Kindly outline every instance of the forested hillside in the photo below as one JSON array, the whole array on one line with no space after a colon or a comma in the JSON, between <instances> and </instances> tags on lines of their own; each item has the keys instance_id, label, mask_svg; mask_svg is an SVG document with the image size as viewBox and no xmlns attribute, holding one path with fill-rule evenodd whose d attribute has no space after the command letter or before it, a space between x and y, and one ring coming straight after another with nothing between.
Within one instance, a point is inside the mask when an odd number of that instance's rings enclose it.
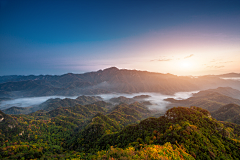
<instances>
[{"instance_id":1,"label":"forested hillside","mask_svg":"<svg viewBox=\"0 0 240 160\"><path fill-rule=\"evenodd\" d=\"M195 94L193 94L193 96L187 99L181 100L176 100L172 98L164 99L167 101L172 103L168 106L169 108L177 106L183 106L188 107L193 106L197 106L201 108L205 109L212 112L217 110L221 107L228 104L233 103L240 105L240 99L233 98L229 96L225 96L227 95L231 95L234 97L240 97L239 92L238 90L235 90L231 88L225 88L212 89L206 90L201 91Z\"/></svg>"},{"instance_id":2,"label":"forested hillside","mask_svg":"<svg viewBox=\"0 0 240 160\"><path fill-rule=\"evenodd\" d=\"M76 137L78 132L83 132L92 126L98 125L101 122L109 125L106 126L103 134L110 133L118 131L125 126L132 123L136 123L140 120L149 116L150 112L146 107L137 102L130 105L122 104L109 109L108 103L101 101L86 105L78 105L71 107L59 107L48 112L42 110L26 115L8 115L2 112L0 114L0 127L1 131L0 133L1 147L1 158L19 158L23 156L28 159L31 158L50 157L55 154L58 156L62 155L66 156L72 152L68 147L68 143L67 142L72 140L72 137ZM73 156L82 155L82 153L77 153L70 156ZM93 138L87 133L88 138Z\"/></svg>"},{"instance_id":3,"label":"forested hillside","mask_svg":"<svg viewBox=\"0 0 240 160\"><path fill-rule=\"evenodd\" d=\"M75 99L66 98L64 99L57 98L53 99L49 99L43 103L42 103L39 105L32 107L13 107L3 110L4 113L9 114L27 114L40 110L44 111L42 112L50 111L59 107L72 107L78 104L82 105L94 103L98 101L101 101L102 99L101 97L91 96L86 96L82 95L84 96L80 96Z\"/></svg>"},{"instance_id":4,"label":"forested hillside","mask_svg":"<svg viewBox=\"0 0 240 160\"><path fill-rule=\"evenodd\" d=\"M48 112L38 111L28 115L8 115L2 112L0 114L0 139L1 144L0 153L1 159L18 159L45 158L50 159L57 158L61 159L70 158L97 159L116 158L139 159L154 158L158 159L162 158L185 159L213 159L217 158L224 159L239 159L240 138L239 125L228 123L221 123L211 117L209 112L203 109L196 107L187 108L185 107L179 107L168 110L165 115L158 118L151 118L143 119L153 114L152 111L140 103L136 102L132 104L120 104L110 108L104 101L86 105L78 105L71 107L59 107Z\"/></svg>"},{"instance_id":5,"label":"forested hillside","mask_svg":"<svg viewBox=\"0 0 240 160\"><path fill-rule=\"evenodd\" d=\"M232 122L238 124L240 124L240 106L235 104L229 104L227 105L226 105L211 113L214 118L220 121L225 121Z\"/></svg>"}]
</instances>

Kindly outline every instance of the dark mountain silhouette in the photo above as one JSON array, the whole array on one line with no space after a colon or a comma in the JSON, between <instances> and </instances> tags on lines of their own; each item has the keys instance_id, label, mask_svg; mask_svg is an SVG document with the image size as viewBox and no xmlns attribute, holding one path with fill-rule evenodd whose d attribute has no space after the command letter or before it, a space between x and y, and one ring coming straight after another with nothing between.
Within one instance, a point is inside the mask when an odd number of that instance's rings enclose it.
<instances>
[{"instance_id":1,"label":"dark mountain silhouette","mask_svg":"<svg viewBox=\"0 0 240 160\"><path fill-rule=\"evenodd\" d=\"M91 72L82 74L67 74L59 76L39 75L41 76L9 76L11 77L4 76L0 77L0 90L8 92L21 91L21 95L26 96L35 96L58 95L76 95L80 93L84 93L89 92L94 94L98 93L117 92L125 93L146 92L159 92L165 94L172 94L179 91L190 91L199 89L197 86L190 82L191 78L184 78L169 74L154 73L145 71L127 70L124 69L120 70L115 67L111 67L113 68L109 68L95 72Z\"/></svg>"},{"instance_id":2,"label":"dark mountain silhouette","mask_svg":"<svg viewBox=\"0 0 240 160\"><path fill-rule=\"evenodd\" d=\"M28 76L1 76L0 79L0 96L9 96L9 94L13 94L13 96L37 96L60 95L67 95L69 96L83 94L94 94L115 92L124 93L149 92L158 92L164 94L173 94L176 92L185 91L189 91L213 88L214 87L226 87L226 86L235 88L240 89L240 81L230 81L221 79L216 76L202 76L197 78L187 77L183 77L170 74L165 74L143 71L120 69L115 67L111 67L106 69L95 72L90 72L82 74L74 74L70 73L58 76L46 75L42 75L36 76L32 75Z\"/></svg>"}]
</instances>

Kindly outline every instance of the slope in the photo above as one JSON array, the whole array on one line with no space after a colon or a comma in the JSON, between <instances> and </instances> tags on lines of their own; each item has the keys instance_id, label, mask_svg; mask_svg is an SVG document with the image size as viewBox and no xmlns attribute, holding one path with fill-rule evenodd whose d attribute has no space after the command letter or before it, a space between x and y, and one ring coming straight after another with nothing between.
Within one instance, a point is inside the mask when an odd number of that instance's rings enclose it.
<instances>
[{"instance_id":1,"label":"slope","mask_svg":"<svg viewBox=\"0 0 240 160\"><path fill-rule=\"evenodd\" d=\"M187 106L185 107L195 106L200 107L209 111L213 111L218 109L221 107L230 103L234 103L240 105L240 101L239 99L235 99L231 97L223 95L219 93L210 91L206 90L208 91L200 91L200 92L193 95L193 97L191 97L185 100L176 100L172 98L164 99L167 101L171 102L171 104L167 107L169 108L179 106Z\"/></svg>"},{"instance_id":2,"label":"slope","mask_svg":"<svg viewBox=\"0 0 240 160\"><path fill-rule=\"evenodd\" d=\"M240 106L235 104L230 104L223 106L217 110L211 113L212 117L220 121L225 121L232 122L238 124L240 124Z\"/></svg>"},{"instance_id":3,"label":"slope","mask_svg":"<svg viewBox=\"0 0 240 160\"><path fill-rule=\"evenodd\" d=\"M101 149L106 149L110 146L116 146L122 148L132 145L136 148L140 148L145 145L158 144L162 145L168 142L185 148L187 153L191 154L194 158L199 159L213 159L217 158L224 159L236 159L240 158L239 149L240 145L240 141L234 138L240 138L234 134L230 128L225 128L224 125L215 120L211 118L209 112L200 108L194 107L190 108L182 107L177 108L173 108L167 111L168 112L164 116L157 118L149 118L142 121L139 124L126 127L118 133L107 134L99 139L96 139L94 146Z\"/></svg>"},{"instance_id":4,"label":"slope","mask_svg":"<svg viewBox=\"0 0 240 160\"><path fill-rule=\"evenodd\" d=\"M80 96L75 99L66 98L64 99L57 98L53 99L49 99L46 101L37 106L31 107L13 107L3 110L4 113L9 114L27 114L32 113L39 110L43 110L41 111L44 112L50 111L59 107L72 107L78 104L83 105L94 103L98 101L101 101L102 99L101 97L93 96L86 96L82 95L84 96Z\"/></svg>"}]
</instances>

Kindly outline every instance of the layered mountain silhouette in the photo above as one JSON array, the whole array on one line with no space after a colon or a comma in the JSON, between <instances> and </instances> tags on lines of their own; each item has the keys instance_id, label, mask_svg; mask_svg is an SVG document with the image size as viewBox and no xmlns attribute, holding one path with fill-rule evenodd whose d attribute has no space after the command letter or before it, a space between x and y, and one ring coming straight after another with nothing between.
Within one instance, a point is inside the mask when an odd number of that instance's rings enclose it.
<instances>
[{"instance_id":1,"label":"layered mountain silhouette","mask_svg":"<svg viewBox=\"0 0 240 160\"><path fill-rule=\"evenodd\" d=\"M124 93L149 92L158 92L164 94L174 94L175 92L186 91L200 90L206 88L214 88L222 86L224 87L227 86L232 87L237 89L240 88L240 81L233 81L235 82L220 79L219 77L213 76L204 76L196 78L178 76L170 74L165 74L143 71L120 69L115 67L111 67L106 69L95 72L90 72L82 74L73 74L71 73L58 76L46 75L42 75L36 76L32 75L28 76L0 76L0 96L3 97L37 96L66 95L70 96L82 94L95 94L115 92Z\"/></svg>"}]
</instances>

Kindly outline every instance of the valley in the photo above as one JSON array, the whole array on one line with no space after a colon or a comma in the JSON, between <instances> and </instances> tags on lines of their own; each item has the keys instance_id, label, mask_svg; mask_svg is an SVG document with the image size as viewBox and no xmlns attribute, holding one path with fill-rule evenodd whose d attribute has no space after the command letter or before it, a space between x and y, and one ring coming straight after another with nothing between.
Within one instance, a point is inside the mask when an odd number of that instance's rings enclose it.
<instances>
[{"instance_id":1,"label":"valley","mask_svg":"<svg viewBox=\"0 0 240 160\"><path fill-rule=\"evenodd\" d=\"M213 159L217 157L224 159L239 159L240 135L239 109L240 103L240 91L232 86L223 87L233 80L219 80L218 87L209 89L209 81L202 82L202 86L196 84L196 79L138 71L119 70L115 68L111 68L102 71L86 73L78 76L69 74L62 76L39 76L1 77L4 82L0 84L3 93L9 93L1 95L0 128L0 136L1 142L0 155L2 159L19 159L20 157L46 159L54 157L59 159L74 158L90 159L117 158L130 158L133 153L136 159L146 157L150 158L154 155L158 157L186 157L183 159ZM41 84L63 88L57 91L49 89L37 91L40 87L39 82L42 78L46 80ZM106 81L106 76L111 77L117 75L119 80ZM83 79L93 86L77 85ZM136 75L142 77L137 83L131 83ZM165 149L166 156L159 154ZM139 89L140 82L146 84ZM155 153L156 147L160 150ZM20 97L20 93L26 93ZM90 94L85 95L82 91ZM175 83L173 87L169 84ZM151 83L157 81L160 83ZM189 87L185 88L189 83Z\"/></svg>"}]
</instances>

